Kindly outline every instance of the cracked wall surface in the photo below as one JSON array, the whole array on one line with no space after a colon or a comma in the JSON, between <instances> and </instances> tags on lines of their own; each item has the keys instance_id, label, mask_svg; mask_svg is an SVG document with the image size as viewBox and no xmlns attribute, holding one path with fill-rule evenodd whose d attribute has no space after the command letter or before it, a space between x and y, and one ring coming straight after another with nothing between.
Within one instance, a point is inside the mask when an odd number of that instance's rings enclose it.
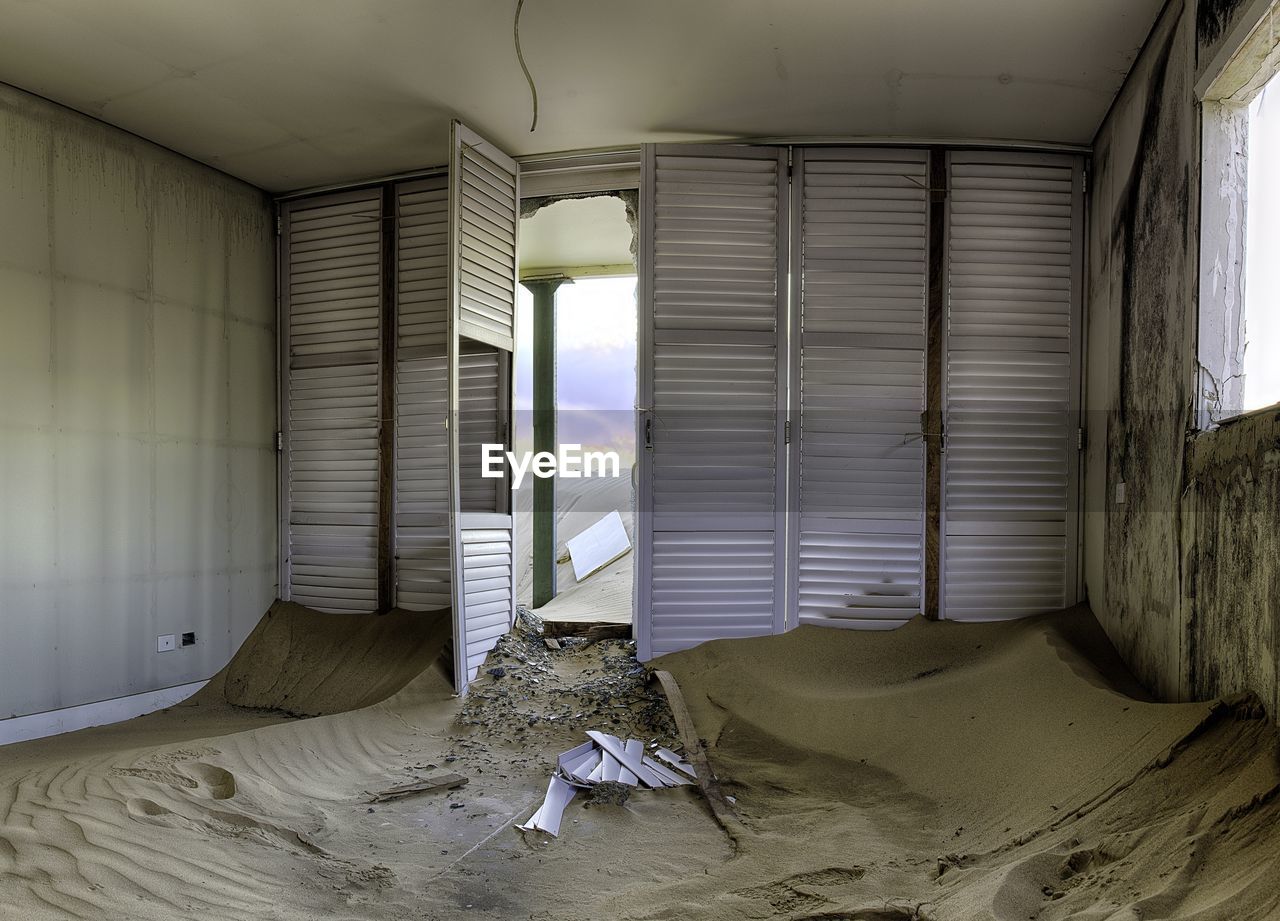
<instances>
[{"instance_id":1,"label":"cracked wall surface","mask_svg":"<svg viewBox=\"0 0 1280 921\"><path fill-rule=\"evenodd\" d=\"M1254 690L1275 717L1280 711L1277 680L1280 620L1280 412L1238 420L1211 432L1196 433L1201 131L1195 84L1248 3L1236 0L1175 0L1165 9L1095 141L1090 203L1086 491L1086 583L1090 602L1110 636L1141 680L1163 697L1179 699ZM1125 482L1125 502L1116 503L1116 486Z\"/></svg>"}]
</instances>

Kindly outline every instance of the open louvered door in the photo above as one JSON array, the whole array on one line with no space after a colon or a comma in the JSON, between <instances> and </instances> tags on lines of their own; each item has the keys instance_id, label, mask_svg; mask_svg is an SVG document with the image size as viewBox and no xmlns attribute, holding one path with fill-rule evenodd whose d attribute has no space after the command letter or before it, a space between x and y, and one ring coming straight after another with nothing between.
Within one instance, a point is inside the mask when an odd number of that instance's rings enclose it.
<instances>
[{"instance_id":1,"label":"open louvered door","mask_svg":"<svg viewBox=\"0 0 1280 921\"><path fill-rule=\"evenodd\" d=\"M448 364L450 405L454 408L449 426L450 496L455 685L461 693L498 640L511 626L514 616L514 532L509 481L481 477L480 444L509 442L517 275L516 255L519 203L519 180L517 163L479 136L455 121L448 181L449 219L449 263Z\"/></svg>"},{"instance_id":2,"label":"open louvered door","mask_svg":"<svg viewBox=\"0 0 1280 921\"><path fill-rule=\"evenodd\" d=\"M791 536L795 573L793 606L799 623L868 628L892 628L921 612L924 522L924 448L920 427L925 398L925 302L927 279L928 154L924 151L900 150L804 148L795 150L793 184L797 262L793 356L793 405L800 407L791 468L800 512Z\"/></svg>"},{"instance_id":3,"label":"open louvered door","mask_svg":"<svg viewBox=\"0 0 1280 921\"><path fill-rule=\"evenodd\" d=\"M948 309L945 346L945 390L946 448L944 466L942 601L944 617L956 620L999 620L1052 610L1074 603L1077 593L1077 491L1080 353L1082 166L1077 157L1004 152L952 152L949 156L948 255Z\"/></svg>"},{"instance_id":4,"label":"open louvered door","mask_svg":"<svg viewBox=\"0 0 1280 921\"><path fill-rule=\"evenodd\" d=\"M786 335L785 297L788 181L785 150L724 145L665 145L645 147L642 183L640 394L640 454L636 638L640 657L646 659L712 639L766 634L782 630L785 605L785 447L783 442Z\"/></svg>"},{"instance_id":5,"label":"open louvered door","mask_svg":"<svg viewBox=\"0 0 1280 921\"><path fill-rule=\"evenodd\" d=\"M306 198L285 203L281 211L282 407L284 450L282 491L287 525L282 536L282 595L300 603L330 612L369 612L378 608L379 446L382 286L382 192L377 189Z\"/></svg>"}]
</instances>

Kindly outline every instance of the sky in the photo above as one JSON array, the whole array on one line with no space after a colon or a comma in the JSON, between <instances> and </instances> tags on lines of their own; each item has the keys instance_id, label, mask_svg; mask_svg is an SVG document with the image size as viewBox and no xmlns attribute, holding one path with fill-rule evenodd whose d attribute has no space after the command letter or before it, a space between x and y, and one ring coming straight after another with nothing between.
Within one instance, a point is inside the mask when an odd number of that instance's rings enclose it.
<instances>
[{"instance_id":1,"label":"sky","mask_svg":"<svg viewBox=\"0 0 1280 921\"><path fill-rule=\"evenodd\" d=\"M1280 77L1273 77L1250 105L1248 164L1247 236L1245 250L1245 360L1244 411L1257 409L1280 401Z\"/></svg>"},{"instance_id":2,"label":"sky","mask_svg":"<svg viewBox=\"0 0 1280 921\"><path fill-rule=\"evenodd\" d=\"M636 277L582 278L557 290L557 420L559 444L577 443L590 450L618 451L624 476L635 457L634 409L636 386L636 347L637 315L635 295ZM518 451L531 449L532 369L532 295L521 286L517 303L516 398L516 442Z\"/></svg>"}]
</instances>

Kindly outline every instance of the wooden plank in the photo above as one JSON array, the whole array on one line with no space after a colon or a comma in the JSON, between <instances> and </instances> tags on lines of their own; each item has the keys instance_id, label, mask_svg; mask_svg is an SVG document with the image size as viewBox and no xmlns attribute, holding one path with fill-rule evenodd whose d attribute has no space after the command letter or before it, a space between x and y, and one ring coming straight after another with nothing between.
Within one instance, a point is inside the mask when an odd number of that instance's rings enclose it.
<instances>
[{"instance_id":1,"label":"wooden plank","mask_svg":"<svg viewBox=\"0 0 1280 921\"><path fill-rule=\"evenodd\" d=\"M930 150L929 165L928 288L927 293L925 410L922 423L925 452L924 613L927 618L935 620L939 618L942 479L942 455L944 447L943 380L943 335L946 305L945 248L946 239L947 175L945 149L935 147Z\"/></svg>"},{"instance_id":2,"label":"wooden plank","mask_svg":"<svg viewBox=\"0 0 1280 921\"><path fill-rule=\"evenodd\" d=\"M693 768L698 784L706 799L717 822L736 846L745 830L732 804L725 796L711 767L705 748L689 713L682 693L673 675L666 670L654 670L653 674L661 685L669 703L689 761Z\"/></svg>"},{"instance_id":3,"label":"wooden plank","mask_svg":"<svg viewBox=\"0 0 1280 921\"><path fill-rule=\"evenodd\" d=\"M384 613L395 607L394 494L395 473L394 436L397 330L395 299L392 293L396 291L396 263L398 232L396 225L396 205L394 187L388 184L382 189L381 280L381 301L382 305L381 338L379 440L378 523L377 551L378 595L377 611Z\"/></svg>"},{"instance_id":4,"label":"wooden plank","mask_svg":"<svg viewBox=\"0 0 1280 921\"><path fill-rule=\"evenodd\" d=\"M389 788L374 795L368 802L378 803L420 793L453 789L466 785L469 781L468 777L452 772L445 772L432 775L419 781Z\"/></svg>"},{"instance_id":5,"label":"wooden plank","mask_svg":"<svg viewBox=\"0 0 1280 921\"><path fill-rule=\"evenodd\" d=\"M545 620L544 625L544 635L549 638L584 637L593 642L609 639L630 639L632 634L632 625L606 622L586 621L567 621Z\"/></svg>"}]
</instances>

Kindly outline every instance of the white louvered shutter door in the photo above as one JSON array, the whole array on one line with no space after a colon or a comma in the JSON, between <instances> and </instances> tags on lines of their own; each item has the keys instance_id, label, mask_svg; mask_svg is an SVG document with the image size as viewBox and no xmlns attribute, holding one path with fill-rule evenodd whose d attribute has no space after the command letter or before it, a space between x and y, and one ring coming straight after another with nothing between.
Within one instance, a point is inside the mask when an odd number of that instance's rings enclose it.
<instances>
[{"instance_id":1,"label":"white louvered shutter door","mask_svg":"<svg viewBox=\"0 0 1280 921\"><path fill-rule=\"evenodd\" d=\"M785 153L775 149L672 145L645 149L646 231L644 242L645 289L641 400L648 400L642 436L652 447L642 448L638 641L642 657L659 655L712 639L766 634L781 630L785 596L785 504L779 392L785 381L785 314L781 309L785 275L787 178Z\"/></svg>"},{"instance_id":2,"label":"white louvered shutter door","mask_svg":"<svg viewBox=\"0 0 1280 921\"><path fill-rule=\"evenodd\" d=\"M921 414L924 409L928 160L924 151L810 148L795 151L794 194L798 195L799 289L799 526L793 545L797 562L796 605L799 623L871 628L895 627L921 611L924 472Z\"/></svg>"},{"instance_id":3,"label":"white louvered shutter door","mask_svg":"<svg viewBox=\"0 0 1280 921\"><path fill-rule=\"evenodd\" d=\"M515 542L508 480L481 477L481 444L506 442L510 431L511 379L510 368L515 339L519 173L516 163L477 134L454 122L450 171L450 388L454 413L450 430L454 636L455 685L462 693L496 642L512 625L515 608L514 574Z\"/></svg>"},{"instance_id":4,"label":"white louvered shutter door","mask_svg":"<svg viewBox=\"0 0 1280 921\"><path fill-rule=\"evenodd\" d=\"M1076 595L1077 445L1079 372L1082 178L1079 158L1033 154L954 152L949 156L948 279L949 292L945 380L946 449L944 464L943 614L953 620L998 620L1034 614L1074 603Z\"/></svg>"},{"instance_id":5,"label":"white louvered shutter door","mask_svg":"<svg viewBox=\"0 0 1280 921\"><path fill-rule=\"evenodd\" d=\"M451 606L448 419L448 184L445 175L396 185L397 257L396 276L397 310L395 533L397 605L410 610L433 610Z\"/></svg>"},{"instance_id":6,"label":"white louvered shutter door","mask_svg":"<svg viewBox=\"0 0 1280 921\"><path fill-rule=\"evenodd\" d=\"M369 612L377 607L378 454L381 286L381 191L376 189L310 198L286 203L282 216L287 372L285 401L287 445L286 466L288 517L288 582L291 600L325 611Z\"/></svg>"}]
</instances>

